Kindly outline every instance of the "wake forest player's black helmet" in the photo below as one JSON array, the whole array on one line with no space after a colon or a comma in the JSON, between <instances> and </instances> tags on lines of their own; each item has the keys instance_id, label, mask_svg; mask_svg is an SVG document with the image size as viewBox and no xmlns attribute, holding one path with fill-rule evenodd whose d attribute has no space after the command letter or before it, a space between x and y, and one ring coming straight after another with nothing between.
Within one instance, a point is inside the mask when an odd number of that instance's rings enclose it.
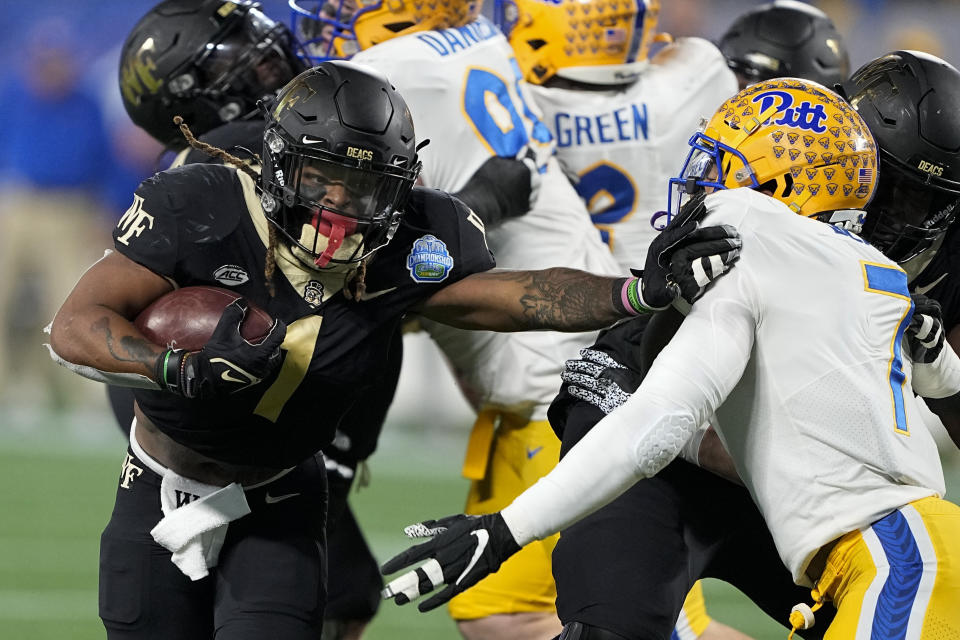
<instances>
[{"instance_id":1,"label":"wake forest player's black helmet","mask_svg":"<svg viewBox=\"0 0 960 640\"><path fill-rule=\"evenodd\" d=\"M849 56L842 39L831 19L821 11L805 3L792 0L778 0L753 9L737 18L722 37L718 45L732 70L747 84L778 77L790 76L813 80L828 87L844 81L849 73Z\"/></svg>"},{"instance_id":2,"label":"wake forest player's black helmet","mask_svg":"<svg viewBox=\"0 0 960 640\"><path fill-rule=\"evenodd\" d=\"M305 67L294 51L294 41L286 26L268 19L254 3L217 0L166 0L157 5L138 22L126 40L121 53L119 80L124 105L133 122L165 145L175 148L185 146L172 117L180 114L196 135L200 135L220 125L256 111L257 101L276 92Z\"/></svg>"},{"instance_id":3,"label":"wake forest player's black helmet","mask_svg":"<svg viewBox=\"0 0 960 640\"><path fill-rule=\"evenodd\" d=\"M357 263L389 242L397 228L405 202L420 171L412 117L404 100L381 73L344 61L327 61L300 74L281 91L268 117L264 136L261 203L269 221L282 233L299 259L317 269Z\"/></svg>"},{"instance_id":4,"label":"wake forest player's black helmet","mask_svg":"<svg viewBox=\"0 0 960 640\"><path fill-rule=\"evenodd\" d=\"M867 123L879 147L879 178L877 191L867 210L862 235L892 260L903 262L915 257L934 243L956 217L960 198L960 71L940 59L921 52L898 51L873 60L856 71L844 87L847 98Z\"/></svg>"}]
</instances>

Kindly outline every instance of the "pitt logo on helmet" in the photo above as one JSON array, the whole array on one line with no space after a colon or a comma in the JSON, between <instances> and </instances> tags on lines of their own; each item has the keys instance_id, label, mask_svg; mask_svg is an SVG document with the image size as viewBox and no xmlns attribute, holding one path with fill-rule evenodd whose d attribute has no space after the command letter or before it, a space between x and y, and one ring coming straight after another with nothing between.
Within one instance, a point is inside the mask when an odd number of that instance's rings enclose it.
<instances>
[{"instance_id":1,"label":"pitt logo on helmet","mask_svg":"<svg viewBox=\"0 0 960 640\"><path fill-rule=\"evenodd\" d=\"M759 112L763 113L775 105L777 112L783 114L780 118L774 121L775 124L803 129L818 133L823 133L827 131L827 127L821 123L827 119L823 104L814 105L809 101L803 101L794 106L792 94L781 90L765 91L754 97L751 102L760 102ZM805 137L805 146L812 144L813 138L808 144Z\"/></svg>"},{"instance_id":2,"label":"pitt logo on helmet","mask_svg":"<svg viewBox=\"0 0 960 640\"><path fill-rule=\"evenodd\" d=\"M841 97L814 82L792 78L781 78L756 84L743 90L721 106L709 121L690 140L691 150L680 176L670 180L671 193L668 211L677 211L683 197L706 187L727 189L741 187L764 190L799 214L809 217L836 210L863 208L872 197L876 184L877 153L874 141L864 121ZM831 136L815 137L830 130Z\"/></svg>"}]
</instances>

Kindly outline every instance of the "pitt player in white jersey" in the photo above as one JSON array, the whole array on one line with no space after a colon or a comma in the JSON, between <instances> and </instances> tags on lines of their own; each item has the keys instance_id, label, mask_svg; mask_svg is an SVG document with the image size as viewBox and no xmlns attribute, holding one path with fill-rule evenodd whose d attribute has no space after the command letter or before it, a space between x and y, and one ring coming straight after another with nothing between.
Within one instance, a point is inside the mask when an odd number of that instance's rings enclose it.
<instances>
[{"instance_id":1,"label":"pitt player in white jersey","mask_svg":"<svg viewBox=\"0 0 960 640\"><path fill-rule=\"evenodd\" d=\"M526 216L510 219L486 232L499 268L534 269L562 265L601 274L615 274L621 271L554 156L555 144L530 96L508 42L493 23L479 15L480 1L445 0L430 8L405 3L391 8L377 3L358 9L351 2L314 11L314 18L325 25L320 44L384 73L404 96L410 108L419 138L431 140L420 152L424 186L457 192L482 163L492 156L530 158L540 175L539 193ZM472 480L466 511L477 514L498 510L550 469L559 458L559 443L546 420L546 410L555 395L564 361L592 342L596 335L535 332L508 334L453 330L429 322L424 324L452 364L462 386L478 412L464 464L464 474ZM477 589L451 603L451 612L466 638L501 634L513 638L547 638L561 631L554 604L556 594L549 566L556 537L533 544Z\"/></svg>"},{"instance_id":2,"label":"pitt player in white jersey","mask_svg":"<svg viewBox=\"0 0 960 640\"><path fill-rule=\"evenodd\" d=\"M677 184L679 194L719 189L705 198L706 221L736 225L744 241L739 265L696 302L633 396L590 431L550 473L501 512L437 537L417 553L404 554L403 563L437 557L443 574L458 578L454 592L473 583L517 546L563 528L663 467L706 420L714 425L769 526L782 559L798 584L813 587L814 609L832 601L837 615L824 636L828 640L916 638L926 640L960 636L960 507L943 500L944 481L936 446L922 419L915 392L930 398L956 397L960 392L960 357L947 347L928 363L910 326L914 307L903 270L852 232L861 216L850 209L868 203L876 185L877 151L863 119L835 94L812 82L784 78L752 86L725 103L691 144L691 153ZM459 576L449 550L486 538L486 557ZM814 616L810 607L798 607L790 619L795 628L805 627Z\"/></svg>"},{"instance_id":3,"label":"pitt player in white jersey","mask_svg":"<svg viewBox=\"0 0 960 640\"><path fill-rule=\"evenodd\" d=\"M498 0L495 17L511 43L524 76L547 125L556 138L558 158L568 173L577 175L576 189L586 203L592 218L623 269L633 266L665 222L653 215L664 208L665 182L683 162L690 132L722 102L738 91L737 81L717 47L701 38L680 38L647 60L648 50L655 37L660 0L631 0L619 3L596 0L550 3L533 0Z\"/></svg>"},{"instance_id":4,"label":"pitt player in white jersey","mask_svg":"<svg viewBox=\"0 0 960 640\"><path fill-rule=\"evenodd\" d=\"M537 0L496 0L495 19L508 38L530 91L557 143L557 157L569 175L576 175L575 188L624 272L646 254L648 246L666 223L662 211L667 180L674 175L685 159L690 132L738 89L737 80L718 48L701 38L680 38L648 60L648 53L655 36L660 0L631 0L621 3L593 0L548 3ZM674 633L681 640L746 638L741 634L709 618L699 583L686 600Z\"/></svg>"}]
</instances>

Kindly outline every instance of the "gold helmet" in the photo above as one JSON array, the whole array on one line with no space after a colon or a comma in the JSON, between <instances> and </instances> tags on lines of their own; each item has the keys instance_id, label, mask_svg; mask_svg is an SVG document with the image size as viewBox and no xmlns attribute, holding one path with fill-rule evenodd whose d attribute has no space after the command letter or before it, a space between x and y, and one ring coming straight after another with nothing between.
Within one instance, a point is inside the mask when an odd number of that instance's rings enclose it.
<instances>
[{"instance_id":1,"label":"gold helmet","mask_svg":"<svg viewBox=\"0 0 960 640\"><path fill-rule=\"evenodd\" d=\"M593 84L624 84L634 81L645 64L655 32L661 0L495 0L495 21L510 41L525 79L534 84L542 84L555 75L564 79Z\"/></svg>"},{"instance_id":2,"label":"gold helmet","mask_svg":"<svg viewBox=\"0 0 960 640\"><path fill-rule=\"evenodd\" d=\"M294 31L314 64L333 58L348 58L359 51L396 37L427 30L460 27L475 19L480 13L482 0L434 0L430 2L415 0L288 0L293 12Z\"/></svg>"},{"instance_id":3,"label":"gold helmet","mask_svg":"<svg viewBox=\"0 0 960 640\"><path fill-rule=\"evenodd\" d=\"M862 209L871 199L877 183L877 151L873 137L860 115L836 93L812 81L793 78L779 78L752 85L725 102L699 132L689 139L691 149L679 178L670 179L671 195L669 205L671 213L679 210L680 199L705 187L729 189L740 187L768 190L795 212L807 217L840 210Z\"/></svg>"}]
</instances>

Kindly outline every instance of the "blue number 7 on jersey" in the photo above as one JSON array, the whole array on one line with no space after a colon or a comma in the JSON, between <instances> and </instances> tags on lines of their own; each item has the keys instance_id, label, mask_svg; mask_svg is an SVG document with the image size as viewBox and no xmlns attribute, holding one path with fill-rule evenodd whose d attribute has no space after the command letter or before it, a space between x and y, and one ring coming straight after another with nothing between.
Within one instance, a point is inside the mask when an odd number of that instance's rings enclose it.
<instances>
[{"instance_id":1,"label":"blue number 7 on jersey","mask_svg":"<svg viewBox=\"0 0 960 640\"><path fill-rule=\"evenodd\" d=\"M906 273L901 269L885 265L861 261L865 285L865 291L894 297L905 300L909 303L897 327L891 342L891 357L888 368L890 385L892 394L895 423L895 429L899 434L910 435L904 407L903 388L906 376L902 368L902 341L904 333L912 318L914 306L909 292Z\"/></svg>"}]
</instances>

